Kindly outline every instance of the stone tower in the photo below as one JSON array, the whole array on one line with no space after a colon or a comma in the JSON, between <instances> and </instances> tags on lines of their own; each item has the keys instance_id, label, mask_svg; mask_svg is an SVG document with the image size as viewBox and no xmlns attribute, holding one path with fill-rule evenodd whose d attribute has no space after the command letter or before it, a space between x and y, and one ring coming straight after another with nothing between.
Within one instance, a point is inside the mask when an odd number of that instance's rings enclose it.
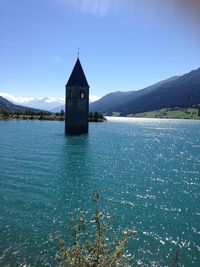
<instances>
[{"instance_id":1,"label":"stone tower","mask_svg":"<svg viewBox=\"0 0 200 267\"><path fill-rule=\"evenodd\" d=\"M66 89L65 115L65 133L70 135L83 134L88 133L88 124L89 102L89 86L82 67L79 58L78 58L73 69L68 81L65 87Z\"/></svg>"}]
</instances>

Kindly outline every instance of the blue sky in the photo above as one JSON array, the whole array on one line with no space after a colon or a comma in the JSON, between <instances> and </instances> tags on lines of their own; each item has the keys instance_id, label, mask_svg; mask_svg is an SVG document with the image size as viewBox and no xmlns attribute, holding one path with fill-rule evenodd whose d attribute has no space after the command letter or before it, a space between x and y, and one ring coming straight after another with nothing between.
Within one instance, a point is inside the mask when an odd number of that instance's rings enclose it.
<instances>
[{"instance_id":1,"label":"blue sky","mask_svg":"<svg viewBox=\"0 0 200 267\"><path fill-rule=\"evenodd\" d=\"M92 95L102 96L113 91L119 91L138 90L159 81L175 75L180 75L200 67L200 0L195 0L0 0L0 90L14 95L23 96L41 97L46 96L63 97L65 85L77 58L77 47L80 47L80 59L90 86L90 91Z\"/></svg>"}]
</instances>

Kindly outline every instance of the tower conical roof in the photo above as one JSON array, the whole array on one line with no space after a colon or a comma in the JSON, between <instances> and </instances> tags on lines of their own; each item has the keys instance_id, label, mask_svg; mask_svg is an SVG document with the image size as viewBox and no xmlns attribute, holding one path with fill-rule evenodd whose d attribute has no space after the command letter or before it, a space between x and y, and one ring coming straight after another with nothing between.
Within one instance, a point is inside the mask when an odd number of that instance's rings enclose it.
<instances>
[{"instance_id":1,"label":"tower conical roof","mask_svg":"<svg viewBox=\"0 0 200 267\"><path fill-rule=\"evenodd\" d=\"M73 69L69 79L66 85L67 86L78 86L89 87L88 83L86 78L82 67L80 62L79 58L78 58Z\"/></svg>"}]
</instances>

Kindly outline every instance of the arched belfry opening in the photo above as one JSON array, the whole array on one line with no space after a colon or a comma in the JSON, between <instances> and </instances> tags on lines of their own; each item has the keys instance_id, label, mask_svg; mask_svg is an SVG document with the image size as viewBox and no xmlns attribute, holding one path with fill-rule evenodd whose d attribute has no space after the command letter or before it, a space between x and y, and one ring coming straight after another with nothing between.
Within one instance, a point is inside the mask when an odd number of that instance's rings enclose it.
<instances>
[{"instance_id":1,"label":"arched belfry opening","mask_svg":"<svg viewBox=\"0 0 200 267\"><path fill-rule=\"evenodd\" d=\"M79 57L78 58L73 69L68 81L65 87L66 89L65 115L65 133L70 135L83 134L88 133L88 124L89 102L89 86L82 67L80 62Z\"/></svg>"}]
</instances>

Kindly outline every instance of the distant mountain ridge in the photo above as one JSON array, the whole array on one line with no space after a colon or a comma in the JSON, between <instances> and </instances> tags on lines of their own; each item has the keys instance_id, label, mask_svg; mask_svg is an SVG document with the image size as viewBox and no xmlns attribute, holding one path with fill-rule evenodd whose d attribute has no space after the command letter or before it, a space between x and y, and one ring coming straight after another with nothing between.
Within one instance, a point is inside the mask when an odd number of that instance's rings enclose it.
<instances>
[{"instance_id":1,"label":"distant mountain ridge","mask_svg":"<svg viewBox=\"0 0 200 267\"><path fill-rule=\"evenodd\" d=\"M181 76L175 76L140 90L124 92L119 91L108 94L94 102L90 103L90 111L98 111L111 116L114 111L124 116L132 114L153 111L165 108L173 108L175 107L186 108L200 105L200 68L199 68ZM48 98L36 99L38 98L27 99L28 103L32 102L38 108L34 108L15 104L9 101L4 97L0 96L0 110L6 110L10 112L30 110L34 112L49 110L53 112L60 112L61 109L64 109L64 105L60 103L56 103L56 107L48 108L49 109L43 108L45 103L51 103L55 104L54 98ZM8 94L7 95L11 97L15 97ZM23 101L23 98L18 100Z\"/></svg>"},{"instance_id":2,"label":"distant mountain ridge","mask_svg":"<svg viewBox=\"0 0 200 267\"><path fill-rule=\"evenodd\" d=\"M123 92L115 92L107 95L95 102L90 105L90 111L99 111L110 115L114 112L118 112L122 115L126 115L157 110L164 108L170 108L177 107L186 108L198 105L200 104L200 68L199 68L181 76L175 76L166 80L160 82L153 85L137 91Z\"/></svg>"},{"instance_id":3,"label":"distant mountain ridge","mask_svg":"<svg viewBox=\"0 0 200 267\"><path fill-rule=\"evenodd\" d=\"M140 90L136 91L131 91L123 92L119 91L107 94L99 100L94 102L90 104L90 111L99 111L105 113L119 112L119 108L118 107L126 104L127 102L132 101L139 97L155 90L160 86L163 84L177 79L180 76L175 76L165 80L157 83Z\"/></svg>"},{"instance_id":4,"label":"distant mountain ridge","mask_svg":"<svg viewBox=\"0 0 200 267\"><path fill-rule=\"evenodd\" d=\"M1 96L16 105L24 106L28 106L28 107L42 110L46 110L50 111L55 108L64 104L64 96L63 98L61 97L34 97L18 96L12 95L6 92L0 92L0 96Z\"/></svg>"},{"instance_id":5,"label":"distant mountain ridge","mask_svg":"<svg viewBox=\"0 0 200 267\"><path fill-rule=\"evenodd\" d=\"M65 102L65 98L63 97L49 97L51 96L43 97L34 97L18 96L12 95L4 91L0 91L0 96L1 96L11 102L16 105L24 106L28 106L28 107L42 110L46 110L52 112L60 112L61 110L62 109L66 109L64 108ZM97 100L101 97L95 95L91 95L90 93L90 97L89 101L92 102Z\"/></svg>"},{"instance_id":6,"label":"distant mountain ridge","mask_svg":"<svg viewBox=\"0 0 200 267\"><path fill-rule=\"evenodd\" d=\"M137 98L133 101L126 102L126 105L122 105L118 107L121 113L124 115L135 113L145 112L150 111L156 110L164 108L172 108L176 107L185 108L196 106L200 103L200 68L196 70L182 76L181 76L176 79L163 84L157 88L157 89Z\"/></svg>"},{"instance_id":7,"label":"distant mountain ridge","mask_svg":"<svg viewBox=\"0 0 200 267\"><path fill-rule=\"evenodd\" d=\"M0 97L0 111L17 112L26 112L24 111L30 110L30 111L35 113L40 112L46 112L46 111L38 109L30 108L31 107L26 107L18 105L16 105L6 99L1 96Z\"/></svg>"}]
</instances>

